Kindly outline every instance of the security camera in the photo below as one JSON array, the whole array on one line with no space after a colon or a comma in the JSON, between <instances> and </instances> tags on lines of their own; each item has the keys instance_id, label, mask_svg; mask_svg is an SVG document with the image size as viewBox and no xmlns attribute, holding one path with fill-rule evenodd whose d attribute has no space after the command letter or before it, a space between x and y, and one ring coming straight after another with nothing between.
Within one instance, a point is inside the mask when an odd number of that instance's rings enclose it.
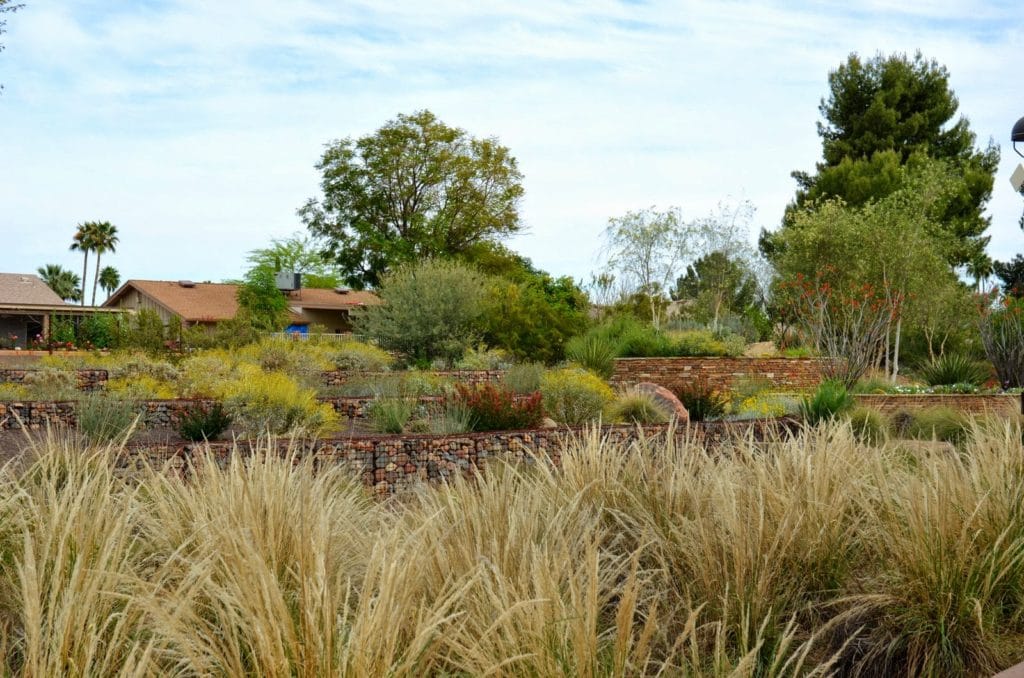
<instances>
[{"instance_id":1,"label":"security camera","mask_svg":"<svg viewBox=\"0 0 1024 678\"><path fill-rule=\"evenodd\" d=\"M1011 175L1010 180L1011 184L1016 192L1024 194L1024 165L1019 164Z\"/></svg>"}]
</instances>

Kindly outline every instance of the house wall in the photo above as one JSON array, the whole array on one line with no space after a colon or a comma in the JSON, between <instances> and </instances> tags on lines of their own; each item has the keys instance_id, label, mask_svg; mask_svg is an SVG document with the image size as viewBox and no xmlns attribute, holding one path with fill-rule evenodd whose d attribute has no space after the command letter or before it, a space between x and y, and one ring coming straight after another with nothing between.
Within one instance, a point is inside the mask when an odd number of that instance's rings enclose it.
<instances>
[{"instance_id":1,"label":"house wall","mask_svg":"<svg viewBox=\"0 0 1024 678\"><path fill-rule=\"evenodd\" d=\"M13 334L16 338L16 345L22 347L27 346L27 317L22 315L0 315L0 338L6 342Z\"/></svg>"},{"instance_id":2,"label":"house wall","mask_svg":"<svg viewBox=\"0 0 1024 678\"><path fill-rule=\"evenodd\" d=\"M138 290L133 288L127 291L117 302L116 307L124 310L139 311L143 309L148 309L154 311L165 325L168 324L175 315L164 308Z\"/></svg>"},{"instance_id":3,"label":"house wall","mask_svg":"<svg viewBox=\"0 0 1024 678\"><path fill-rule=\"evenodd\" d=\"M317 324L322 325L328 328L328 332L334 333L338 332L345 333L351 331L351 325L347 310L325 309L307 309L303 308L301 315L302 320L310 324Z\"/></svg>"}]
</instances>

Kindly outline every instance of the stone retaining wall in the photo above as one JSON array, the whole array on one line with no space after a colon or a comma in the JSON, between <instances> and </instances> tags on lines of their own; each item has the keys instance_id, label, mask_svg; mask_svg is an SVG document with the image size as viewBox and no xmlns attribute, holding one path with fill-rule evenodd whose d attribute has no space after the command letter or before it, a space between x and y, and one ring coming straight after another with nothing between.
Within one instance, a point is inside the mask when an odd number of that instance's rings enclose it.
<instances>
[{"instance_id":1,"label":"stone retaining wall","mask_svg":"<svg viewBox=\"0 0 1024 678\"><path fill-rule=\"evenodd\" d=\"M0 431L25 429L36 430L42 429L50 425L65 425L74 427L77 423L74 401L60 402L51 402L27 401L25 402L0 402Z\"/></svg>"},{"instance_id":2,"label":"stone retaining wall","mask_svg":"<svg viewBox=\"0 0 1024 678\"><path fill-rule=\"evenodd\" d=\"M613 385L622 387L634 385L641 382L651 382L668 386L687 383L703 378L713 389L730 389L737 380L748 379L760 381L774 389L803 391L815 388L822 379L822 370L828 359L814 358L739 358L717 357L674 357L670 358L616 358L612 380Z\"/></svg>"},{"instance_id":3,"label":"stone retaining wall","mask_svg":"<svg viewBox=\"0 0 1024 678\"><path fill-rule=\"evenodd\" d=\"M1014 416L1024 412L1024 397L1020 394L864 394L855 396L856 404L880 411L886 414L892 414L902 411L914 411L927 408L942 407L950 408L966 414L980 415L991 414L1002 416Z\"/></svg>"},{"instance_id":4,"label":"stone retaining wall","mask_svg":"<svg viewBox=\"0 0 1024 678\"><path fill-rule=\"evenodd\" d=\"M108 371L101 369L75 369L78 382L78 389L82 391L92 391L105 389L108 379ZM27 375L38 370L34 369L16 369L6 368L0 370L0 383L22 383Z\"/></svg>"},{"instance_id":5,"label":"stone retaining wall","mask_svg":"<svg viewBox=\"0 0 1024 678\"><path fill-rule=\"evenodd\" d=\"M415 374L415 372L405 372L401 371L385 372L332 371L321 372L321 383L328 386L340 386L353 381L361 381L392 378L406 374ZM483 383L499 381L504 374L504 370L457 370L455 371L431 371L425 373L431 376L448 379L458 382L472 385Z\"/></svg>"},{"instance_id":6,"label":"stone retaining wall","mask_svg":"<svg viewBox=\"0 0 1024 678\"><path fill-rule=\"evenodd\" d=\"M291 450L299 457L312 456L315 465L336 464L345 467L380 495L388 495L424 482L444 481L460 473L470 477L494 458L533 464L536 456L545 456L559 466L563 447L574 439L580 439L597 432L587 428L564 428L522 431L492 432L451 435L385 435L328 439L301 443L285 440L278 441L278 452L285 455ZM600 429L600 438L610 444L628 445L642 436L657 443L672 434L676 444L693 444L715 449L752 436L758 441L796 429L796 424L789 420L763 420L746 422L709 422L676 429L664 425L644 427L642 432L635 426L605 426ZM130 445L118 467L128 472L149 465L185 475L195 472L195 458L208 448L203 444L174 445ZM232 443L209 443L209 450L218 466L226 466L236 448ZM241 454L251 454L251 449L242 444L237 448Z\"/></svg>"}]
</instances>

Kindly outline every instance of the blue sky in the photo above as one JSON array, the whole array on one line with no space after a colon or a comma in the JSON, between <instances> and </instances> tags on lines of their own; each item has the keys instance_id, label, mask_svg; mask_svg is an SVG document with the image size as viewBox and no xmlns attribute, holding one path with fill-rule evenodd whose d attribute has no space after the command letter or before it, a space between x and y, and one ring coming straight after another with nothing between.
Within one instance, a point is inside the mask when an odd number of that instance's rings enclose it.
<instances>
[{"instance_id":1,"label":"blue sky","mask_svg":"<svg viewBox=\"0 0 1024 678\"><path fill-rule=\"evenodd\" d=\"M0 271L29 272L48 262L80 269L80 257L66 250L77 222L108 219L120 228L121 246L105 259L127 278L218 280L240 276L247 251L302 228L294 211L318 190L316 162L326 141L370 133L395 114L424 108L477 136L496 136L512 150L526 179L522 212L527 230L509 243L545 270L585 279L595 267L606 219L643 206L680 206L685 216L703 217L722 199L749 199L758 208L750 237L762 226L776 227L795 187L790 171L812 169L821 152L815 125L828 74L854 50L864 55L919 50L949 67L952 85L981 145L993 138L1004 151L991 204L991 255L1004 259L1024 250L1024 236L1016 225L1024 204L1007 180L1019 160L1008 144L1009 129L1024 112L1019 76L1024 44L1024 16L1017 1L991 2L869 0L865 2L610 2L375 2L150 0L145 2L24 0L25 8L9 18L0 65Z\"/></svg>"}]
</instances>

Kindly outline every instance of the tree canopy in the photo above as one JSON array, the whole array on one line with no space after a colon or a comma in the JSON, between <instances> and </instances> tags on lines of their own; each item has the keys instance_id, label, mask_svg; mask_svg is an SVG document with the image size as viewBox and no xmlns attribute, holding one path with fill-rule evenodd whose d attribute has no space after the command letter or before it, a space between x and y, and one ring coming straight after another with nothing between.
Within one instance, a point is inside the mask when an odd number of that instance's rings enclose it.
<instances>
[{"instance_id":1,"label":"tree canopy","mask_svg":"<svg viewBox=\"0 0 1024 678\"><path fill-rule=\"evenodd\" d=\"M904 54L878 55L866 61L855 53L829 75L829 92L818 107L824 120L818 123L818 133L822 140L822 161L817 164L815 173L793 172L799 188L783 223L785 230L795 211L829 198L840 198L849 206L860 206L906 188L922 167L932 164L957 180L946 187L948 198L934 216L941 227L956 238L954 246L947 248L947 260L952 266L963 265L983 270L989 220L982 212L991 195L994 174L999 160L999 149L991 142L983 151L975 148L976 138L964 116L957 117L958 101L950 86L946 68L918 53L911 58ZM761 243L762 251L772 259L778 244L777 234L763 233Z\"/></svg>"},{"instance_id":2,"label":"tree canopy","mask_svg":"<svg viewBox=\"0 0 1024 678\"><path fill-rule=\"evenodd\" d=\"M313 234L325 238L325 255L337 263L347 281L355 287L378 286L384 273L398 264L430 257L451 257L479 242L497 240L520 230L518 204L523 193L522 176L510 151L494 138L474 138L464 130L446 125L426 109L409 115L401 114L370 135L356 139L346 138L328 144L317 167L323 174L320 199L310 199L298 213Z\"/></svg>"},{"instance_id":3,"label":"tree canopy","mask_svg":"<svg viewBox=\"0 0 1024 678\"><path fill-rule=\"evenodd\" d=\"M273 239L268 247L250 250L247 260L256 267L263 267L271 271L289 271L302 274L302 286L308 288L324 288L328 289L336 287L341 283L342 277L337 267L325 259L320 250L320 244L314 239L298 232L285 239Z\"/></svg>"}]
</instances>

